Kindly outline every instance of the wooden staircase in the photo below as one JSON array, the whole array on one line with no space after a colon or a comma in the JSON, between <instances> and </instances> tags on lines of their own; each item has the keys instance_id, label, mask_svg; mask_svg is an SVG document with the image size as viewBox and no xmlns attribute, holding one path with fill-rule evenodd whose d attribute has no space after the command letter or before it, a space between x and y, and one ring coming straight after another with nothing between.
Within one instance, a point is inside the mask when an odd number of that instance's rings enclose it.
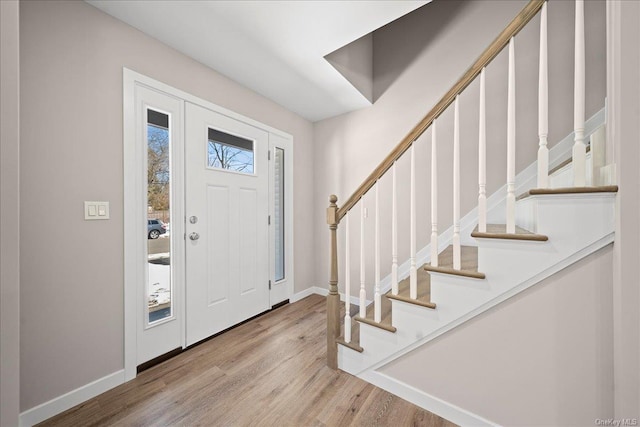
<instances>
[{"instance_id":1,"label":"wooden staircase","mask_svg":"<svg viewBox=\"0 0 640 427\"><path fill-rule=\"evenodd\" d=\"M384 294L382 300L382 318L380 322L374 322L374 303L367 305L365 318L358 316L358 306L350 305L351 316L356 320L351 326L351 341L346 343L343 334L335 341L341 346L360 353L366 353L367 348L361 337L363 326L394 334L402 333L402 321L396 321L396 312L410 306L418 310L437 313L441 309L450 310L454 304L467 305L462 314L458 313L451 319L445 319L430 331L419 334L421 339L427 337L429 333L441 328L449 330L463 322L456 323L461 318L481 307L482 311L475 311L476 315L498 303L494 298L510 297L548 276L540 274L572 257L579 256L576 260L611 242L614 228L613 216L617 186L601 186L575 190L555 189L542 191L532 190L530 196L520 199L519 203L525 203L527 198L538 198L543 205L551 202L552 206L544 209L558 210L581 211L585 202L594 206L591 217L576 221L576 230L563 223L559 227L568 229L563 233L536 233L516 226L516 233L505 233L506 224L488 224L486 232L473 231L470 235L479 241L478 246L461 246L461 269L453 269L453 246L449 245L439 256L439 263L437 267L425 263L418 271L418 299L410 298L409 277L400 281L396 296L390 290ZM476 287L476 293L487 293L487 297L481 297L469 305L469 301L460 301L450 297L448 288L460 287L461 283L466 287ZM354 374L359 374L389 356L374 357L372 362L364 363L355 368L339 363L340 367ZM493 272L504 256L505 265L498 267L502 271L499 278L483 269ZM502 252L511 253L520 258L519 262L510 262ZM506 280L507 284L503 289L497 284L495 289L490 289L498 282ZM549 228L542 219L538 224L541 229ZM401 347L414 344L418 339L399 345ZM564 215L564 221L571 221L571 215ZM591 245L591 252L580 252ZM504 275L511 267L518 270ZM544 262L537 260L536 256L547 258ZM525 268L519 268L520 264L531 264ZM578 194L580 199L574 201L570 200ZM576 232L585 227L583 234ZM466 297L473 300L478 295ZM566 251L563 247L567 246L572 247ZM392 353L399 352L397 347ZM434 338L443 331L438 331Z\"/></svg>"},{"instance_id":2,"label":"wooden staircase","mask_svg":"<svg viewBox=\"0 0 640 427\"><path fill-rule=\"evenodd\" d=\"M365 317L358 316L358 309L357 305L351 305L351 316L357 321L351 324L351 342L346 342L342 333L336 343L361 353L365 350L360 345L360 322L393 333L397 332L397 328L393 326L393 300L430 310L437 310L437 303L431 300L431 273L461 277L481 280L486 279L486 275L478 269L478 246L461 246L461 269L453 269L453 246L449 245L446 249L439 254L439 266L432 266L428 263L423 265L418 271L417 279L417 287L418 291L416 300L410 297L410 281L409 276L399 282L398 292L395 296L391 290L385 293L382 299L382 322L374 322L374 304L368 304ZM486 232L479 232L477 226L470 235L477 239L529 242L549 242L549 237L543 234L534 233L517 226L515 233L506 233L506 224L487 224ZM522 200L532 195L559 195L613 193L618 192L618 187L614 185L607 186L547 189L532 189L517 199Z\"/></svg>"},{"instance_id":3,"label":"wooden staircase","mask_svg":"<svg viewBox=\"0 0 640 427\"><path fill-rule=\"evenodd\" d=\"M607 165L597 163L605 158L603 136L604 114L597 114L588 121L584 120L584 65L579 59L584 57L583 1L576 0L576 86L574 132L549 150L547 146L548 110L546 48L547 4L545 0L531 0L461 78L340 207L335 196L330 197L327 219L331 233L331 273L327 309L327 363L391 391L393 380L380 372L381 368L611 243L615 234L616 185L602 178ZM537 159L517 175L515 169L515 93L514 36L539 12L540 20L539 148ZM509 67L507 137L507 182L503 188L488 197L486 189L486 163L485 68L501 50L509 46ZM480 80L478 178L478 207L460 219L460 128L458 96L478 76ZM438 230L437 135L436 120L450 105L454 110L453 173L453 219L451 228L443 232ZM416 246L415 143L427 128L431 128L431 241L421 252L429 255L419 259ZM396 162L406 152L410 157L410 183L402 188L410 194L410 255L403 265L398 264L397 201ZM383 280L390 285L390 290L383 289L380 268L379 180L389 172L392 176L391 273ZM375 275L372 301L366 300L365 259L364 196L372 190L375 195L374 267ZM348 214L356 215L360 205L360 289L354 302L351 298L351 238ZM338 226L346 216L346 222L344 303L340 302L338 287ZM574 186L556 185L572 181Z\"/></svg>"},{"instance_id":4,"label":"wooden staircase","mask_svg":"<svg viewBox=\"0 0 640 427\"><path fill-rule=\"evenodd\" d=\"M436 309L436 304L431 299L430 271L473 278L484 279L485 275L478 271L478 248L473 246L461 246L462 259L462 270L453 269L453 246L449 245L446 249L439 254L440 265L435 267L425 263L417 272L417 299L410 298L410 281L409 276L399 282L398 294L394 295L391 290L385 293L382 302L382 321L378 323L373 320L373 304L367 305L367 315L363 318L358 315L358 307L351 304L351 315L357 322L353 323L351 328L352 332L350 342L346 342L342 333L336 343L362 353L363 348L359 346L359 321L391 332L396 332L396 328L392 324L392 305L390 300L400 301L429 309ZM518 227L515 234L505 233L506 225L490 224L487 228L487 232L482 233L475 231L470 235L473 237L515 240L544 241L548 240L547 236L536 234Z\"/></svg>"}]
</instances>

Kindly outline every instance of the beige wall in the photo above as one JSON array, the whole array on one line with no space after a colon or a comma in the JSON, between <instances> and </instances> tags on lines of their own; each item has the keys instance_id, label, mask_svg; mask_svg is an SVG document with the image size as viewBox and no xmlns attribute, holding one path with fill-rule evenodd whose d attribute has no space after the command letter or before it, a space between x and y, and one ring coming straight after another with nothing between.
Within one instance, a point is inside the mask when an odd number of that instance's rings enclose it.
<instances>
[{"instance_id":1,"label":"beige wall","mask_svg":"<svg viewBox=\"0 0 640 427\"><path fill-rule=\"evenodd\" d=\"M315 202L319 213L327 206L329 193L338 195L340 205L454 83L528 1L466 1L435 1L373 33L374 65L374 103L371 107L315 123ZM573 28L574 2L549 3L550 146L571 133L573 125ZM517 150L516 159L518 172L534 161L537 151L537 98L539 35L539 16L516 37ZM490 195L506 182L506 124L507 56L505 50L487 69L487 130L488 158L487 190ZM463 216L477 205L477 184L478 82L476 81L460 96L461 142L461 212ZM587 118L605 106L605 1L585 3L587 38ZM453 115L451 107L438 121L439 230L445 231L452 223L452 167ZM431 130L416 143L417 247L422 248L428 243L430 234L430 170ZM405 262L409 256L409 154L398 161L399 262ZM382 278L389 274L391 255L390 234L391 209L390 204L391 180L389 174L380 180ZM319 260L315 274L322 287L328 282L328 233L326 225L318 221L315 226ZM367 223L367 277L373 279L373 193L364 197L370 213ZM358 211L352 219L354 239L359 238ZM358 262L353 262L352 277L356 283L359 279ZM360 259L358 243L352 245L352 260ZM340 278L344 277L344 261L340 258ZM339 245L343 257L344 237L341 233ZM370 296L374 284L368 279ZM344 234L344 224L338 231Z\"/></svg>"},{"instance_id":2,"label":"beige wall","mask_svg":"<svg viewBox=\"0 0 640 427\"><path fill-rule=\"evenodd\" d=\"M18 425L20 380L19 375L19 354L20 292L19 249L20 245L19 226L19 40L19 5L17 0L0 1L0 94L0 188L0 233L1 237L0 256L0 427L12 427Z\"/></svg>"},{"instance_id":3,"label":"beige wall","mask_svg":"<svg viewBox=\"0 0 640 427\"><path fill-rule=\"evenodd\" d=\"M314 256L312 195L313 163L311 123L83 2L77 1L28 1L20 3L21 67L21 261L21 345L20 350L21 410L26 410L123 368L123 232L122 67L129 68L293 135L295 150L295 234L296 256L295 274L296 292L312 285ZM111 204L111 220L87 222L83 220L83 200L108 200Z\"/></svg>"},{"instance_id":4,"label":"beige wall","mask_svg":"<svg viewBox=\"0 0 640 427\"><path fill-rule=\"evenodd\" d=\"M434 396L501 425L516 426L581 426L594 425L597 418L606 419L613 417L613 308L611 283L613 250L610 245L457 328L453 333L443 335L382 368L382 372Z\"/></svg>"},{"instance_id":5,"label":"beige wall","mask_svg":"<svg viewBox=\"0 0 640 427\"><path fill-rule=\"evenodd\" d=\"M638 308L640 304L640 168L640 147L638 143L640 136L640 3L621 1L611 5L619 20L612 32L614 43L619 43L619 49L612 59L617 66L617 72L611 78L611 103L616 125L611 132L615 139L615 160L618 170L617 178L620 189L618 196L617 225L614 255L614 280L613 284L614 300L614 340L616 399L615 414L617 418L640 418L640 314Z\"/></svg>"},{"instance_id":6,"label":"beige wall","mask_svg":"<svg viewBox=\"0 0 640 427\"><path fill-rule=\"evenodd\" d=\"M22 115L21 177L21 316L21 411L123 368L122 161L122 66L127 67L294 135L296 172L295 183L296 292L312 284L325 286L328 279L328 236L323 214L329 193L337 193L343 201L396 143L400 140L526 2L522 1L436 2L374 33L374 107L312 124L82 2L22 2L20 8ZM572 86L565 72L572 68L572 23L563 31L550 31L550 64L560 77L550 83L553 109L565 111L551 116L551 142L569 133ZM627 382L629 401L638 405L638 313L618 317L619 331L616 335L621 352L631 345L633 353L615 356L624 363L615 377ZM477 94L462 99L462 123L472 123L463 134L463 214L472 206L476 191L475 140ZM518 111L535 108L535 87L522 83L537 75L537 48L531 48L538 34L534 26L518 37L516 58L518 70ZM15 170L4 166L18 155L5 157L5 117L3 112L2 281L2 390L8 389L4 341L15 339L5 335L5 316L17 316L17 309L5 311L5 264L17 266L12 257L5 258L5 231L8 221L15 229L18 222L5 220L5 173ZM620 307L627 314L637 306L637 235L619 265L636 266L621 273ZM603 44L589 60L587 116L601 107L605 89L598 83L604 74ZM491 99L489 120L503 120L506 111L504 70L507 59L502 55L488 74L488 84L501 94ZM489 191L503 183L504 132L496 125L490 129L490 151L498 159L490 168ZM535 149L536 123L518 120L518 168L530 163ZM82 221L82 200L110 200L112 220L89 223ZM603 31L604 9L601 2L586 2L588 42ZM570 288L591 264L604 266L611 251L604 251L558 280ZM419 167L419 212L428 213L428 168ZM638 193L628 196L627 222L637 215ZM440 152L446 159L450 152L450 135L442 130ZM419 224L419 248L427 241L428 215ZM571 15L571 2L552 2L560 16ZM449 225L450 201L442 199L442 227ZM440 183L450 181L450 167L440 168ZM428 163L428 144L422 144L416 151ZM7 2L2 1L2 43L4 38ZM550 25L553 30L555 17L550 6ZM635 150L627 162L640 160ZM401 257L407 257L407 249L401 246ZM405 159L400 174L407 175ZM628 181L640 184L635 174ZM627 341L628 334L635 334L634 341ZM406 194L399 200L408 206ZM638 138L630 130L629 139ZM391 217L385 211L383 222ZM551 288L548 281L541 289Z\"/></svg>"}]
</instances>

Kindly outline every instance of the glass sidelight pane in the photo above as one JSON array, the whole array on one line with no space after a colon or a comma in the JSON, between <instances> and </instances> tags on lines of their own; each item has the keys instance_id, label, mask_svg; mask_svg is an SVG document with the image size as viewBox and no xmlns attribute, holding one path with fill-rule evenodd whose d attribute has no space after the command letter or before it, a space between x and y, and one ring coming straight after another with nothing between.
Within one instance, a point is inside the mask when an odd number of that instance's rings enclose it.
<instances>
[{"instance_id":1,"label":"glass sidelight pane","mask_svg":"<svg viewBox=\"0 0 640 427\"><path fill-rule=\"evenodd\" d=\"M148 324L172 317L172 291L170 257L171 246L170 215L171 210L170 153L171 146L170 142L169 115L148 109L147 114L147 231L148 281L146 291L148 310Z\"/></svg>"},{"instance_id":2,"label":"glass sidelight pane","mask_svg":"<svg viewBox=\"0 0 640 427\"><path fill-rule=\"evenodd\" d=\"M280 148L275 148L275 166L274 191L275 247L275 280L277 281L285 279L285 265L284 244L285 240L284 229L284 156L284 150Z\"/></svg>"},{"instance_id":3,"label":"glass sidelight pane","mask_svg":"<svg viewBox=\"0 0 640 427\"><path fill-rule=\"evenodd\" d=\"M208 145L207 149L208 167L223 169L250 174L254 174L254 141L209 128L208 131Z\"/></svg>"}]
</instances>

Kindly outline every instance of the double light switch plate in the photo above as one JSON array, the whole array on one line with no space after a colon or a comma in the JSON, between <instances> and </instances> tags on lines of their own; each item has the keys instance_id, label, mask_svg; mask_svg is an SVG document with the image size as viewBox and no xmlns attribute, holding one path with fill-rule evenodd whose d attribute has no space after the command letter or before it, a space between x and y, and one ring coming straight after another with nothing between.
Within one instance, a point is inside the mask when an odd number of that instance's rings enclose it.
<instances>
[{"instance_id":1,"label":"double light switch plate","mask_svg":"<svg viewBox=\"0 0 640 427\"><path fill-rule=\"evenodd\" d=\"M104 220L109 219L109 201L85 201L84 206L85 220Z\"/></svg>"}]
</instances>

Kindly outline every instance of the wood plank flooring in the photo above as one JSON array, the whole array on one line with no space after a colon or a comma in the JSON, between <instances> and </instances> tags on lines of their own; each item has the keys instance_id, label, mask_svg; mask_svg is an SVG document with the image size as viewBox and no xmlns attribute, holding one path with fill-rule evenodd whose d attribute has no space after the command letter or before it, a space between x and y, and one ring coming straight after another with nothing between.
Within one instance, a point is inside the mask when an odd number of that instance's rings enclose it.
<instances>
[{"instance_id":1,"label":"wood plank flooring","mask_svg":"<svg viewBox=\"0 0 640 427\"><path fill-rule=\"evenodd\" d=\"M297 303L286 305L210 340L140 374L135 379L44 422L42 426L368 426L450 426L454 424L344 372L332 370L326 367L326 303L323 297L313 295Z\"/></svg>"}]
</instances>

